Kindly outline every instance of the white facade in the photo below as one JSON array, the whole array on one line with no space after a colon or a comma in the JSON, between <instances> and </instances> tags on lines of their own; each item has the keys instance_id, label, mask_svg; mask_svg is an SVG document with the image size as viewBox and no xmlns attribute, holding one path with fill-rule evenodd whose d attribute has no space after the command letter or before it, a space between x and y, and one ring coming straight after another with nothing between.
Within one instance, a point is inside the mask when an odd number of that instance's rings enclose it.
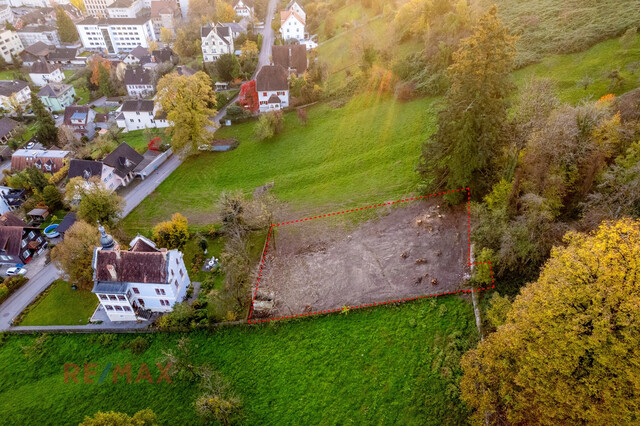
<instances>
[{"instance_id":1,"label":"white facade","mask_svg":"<svg viewBox=\"0 0 640 426\"><path fill-rule=\"evenodd\" d=\"M209 26L201 28L201 46L204 62L214 62L223 54L234 54L234 46L233 39L231 35L231 29L222 25L218 24L213 27Z\"/></svg>"},{"instance_id":2,"label":"white facade","mask_svg":"<svg viewBox=\"0 0 640 426\"><path fill-rule=\"evenodd\" d=\"M56 28L44 25L28 25L17 31L18 36L22 42L23 46L27 47L32 45L39 41L49 45L53 45L57 47L61 47L61 42Z\"/></svg>"},{"instance_id":3,"label":"white facade","mask_svg":"<svg viewBox=\"0 0 640 426\"><path fill-rule=\"evenodd\" d=\"M289 90L273 91L262 91L258 92L259 108L260 112L264 112L272 110L278 110L289 106ZM280 102L273 102L272 96L276 96Z\"/></svg>"},{"instance_id":4,"label":"white facade","mask_svg":"<svg viewBox=\"0 0 640 426\"><path fill-rule=\"evenodd\" d=\"M141 0L133 0L130 4L127 2L118 0L106 8L106 15L111 18L136 18L137 14L144 8L144 2Z\"/></svg>"},{"instance_id":5,"label":"white facade","mask_svg":"<svg viewBox=\"0 0 640 426\"><path fill-rule=\"evenodd\" d=\"M94 18L88 18L76 24L80 39L84 48L93 50L106 51L112 54L129 52L139 45L146 48L149 48L149 41L155 41L156 37L151 20L148 16L144 18L113 18L97 20Z\"/></svg>"},{"instance_id":6,"label":"white facade","mask_svg":"<svg viewBox=\"0 0 640 426\"><path fill-rule=\"evenodd\" d=\"M121 113L116 120L118 127L124 129L125 132L130 131L139 130L147 128L166 128L170 125L166 118L160 118L156 117L157 109L152 112L136 111L126 111Z\"/></svg>"},{"instance_id":7,"label":"white facade","mask_svg":"<svg viewBox=\"0 0 640 426\"><path fill-rule=\"evenodd\" d=\"M0 6L0 24L4 24L7 22L13 23L14 21L14 16L10 6L6 5L7 6Z\"/></svg>"},{"instance_id":8,"label":"white facade","mask_svg":"<svg viewBox=\"0 0 640 426\"><path fill-rule=\"evenodd\" d=\"M31 95L31 91L28 85L15 91L11 91L9 87L6 91L3 86L2 90L6 94L0 94L0 106L6 110L11 111L14 109L14 103L11 98L14 98L16 103L24 106L30 104ZM12 82L8 81L0 81L0 85L4 86Z\"/></svg>"},{"instance_id":9,"label":"white facade","mask_svg":"<svg viewBox=\"0 0 640 426\"><path fill-rule=\"evenodd\" d=\"M52 82L56 82L61 83L64 79L64 75L59 68L55 68L52 72L44 74L45 73L29 73L30 78L32 79L33 83L40 87L43 87Z\"/></svg>"},{"instance_id":10,"label":"white facade","mask_svg":"<svg viewBox=\"0 0 640 426\"><path fill-rule=\"evenodd\" d=\"M24 50L22 42L15 31L4 30L0 32L0 53L4 59L8 63L12 63L12 55L16 56Z\"/></svg>"},{"instance_id":11,"label":"white facade","mask_svg":"<svg viewBox=\"0 0 640 426\"><path fill-rule=\"evenodd\" d=\"M178 0L178 5L181 11L181 14L184 19L186 19L188 18L189 8L189 0Z\"/></svg>"},{"instance_id":12,"label":"white facade","mask_svg":"<svg viewBox=\"0 0 640 426\"><path fill-rule=\"evenodd\" d=\"M288 5L286 9L287 10L296 12L306 23L306 14L303 8L299 5L297 1L294 1Z\"/></svg>"},{"instance_id":13,"label":"white facade","mask_svg":"<svg viewBox=\"0 0 640 426\"><path fill-rule=\"evenodd\" d=\"M254 11L253 7L252 7L245 3L241 0L238 0L236 4L234 6L234 10L238 16L245 17L250 17L253 15Z\"/></svg>"},{"instance_id":14,"label":"white facade","mask_svg":"<svg viewBox=\"0 0 640 426\"><path fill-rule=\"evenodd\" d=\"M130 97L137 98L143 98L150 95L154 93L154 88L152 84L127 84L126 86L127 92Z\"/></svg>"},{"instance_id":15,"label":"white facade","mask_svg":"<svg viewBox=\"0 0 640 426\"><path fill-rule=\"evenodd\" d=\"M290 11L281 12L281 26L280 31L281 35L284 40L292 39L301 40L305 38L305 24L303 19L296 12Z\"/></svg>"},{"instance_id":16,"label":"white facade","mask_svg":"<svg viewBox=\"0 0 640 426\"><path fill-rule=\"evenodd\" d=\"M84 0L84 4L86 9L86 13L91 16L97 17L106 16L106 8L112 4L116 0Z\"/></svg>"}]
</instances>

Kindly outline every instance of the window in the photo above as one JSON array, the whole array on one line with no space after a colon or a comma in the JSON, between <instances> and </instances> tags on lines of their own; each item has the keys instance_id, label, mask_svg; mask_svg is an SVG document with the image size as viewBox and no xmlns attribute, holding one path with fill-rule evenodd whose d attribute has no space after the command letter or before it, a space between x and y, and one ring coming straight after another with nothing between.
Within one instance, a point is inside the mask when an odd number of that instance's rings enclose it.
<instances>
[{"instance_id":1,"label":"window","mask_svg":"<svg viewBox=\"0 0 640 426\"><path fill-rule=\"evenodd\" d=\"M138 299L139 304L143 307L145 306L145 303L143 299Z\"/></svg>"},{"instance_id":2,"label":"window","mask_svg":"<svg viewBox=\"0 0 640 426\"><path fill-rule=\"evenodd\" d=\"M168 300L166 300L164 301L166 306L169 306L170 304Z\"/></svg>"},{"instance_id":3,"label":"window","mask_svg":"<svg viewBox=\"0 0 640 426\"><path fill-rule=\"evenodd\" d=\"M156 288L155 290L157 295L164 295L166 294L164 289L158 289Z\"/></svg>"},{"instance_id":4,"label":"window","mask_svg":"<svg viewBox=\"0 0 640 426\"><path fill-rule=\"evenodd\" d=\"M123 311L123 308L120 306L116 305L115 308L116 311Z\"/></svg>"},{"instance_id":5,"label":"window","mask_svg":"<svg viewBox=\"0 0 640 426\"><path fill-rule=\"evenodd\" d=\"M128 306L124 306L124 311L130 312L131 310L132 309Z\"/></svg>"},{"instance_id":6,"label":"window","mask_svg":"<svg viewBox=\"0 0 640 426\"><path fill-rule=\"evenodd\" d=\"M27 244L26 240L22 240L21 247L24 248Z\"/></svg>"},{"instance_id":7,"label":"window","mask_svg":"<svg viewBox=\"0 0 640 426\"><path fill-rule=\"evenodd\" d=\"M139 288L135 288L136 287L132 288L132 289L135 295L136 294L140 294L139 290L137 289Z\"/></svg>"},{"instance_id":8,"label":"window","mask_svg":"<svg viewBox=\"0 0 640 426\"><path fill-rule=\"evenodd\" d=\"M160 303L163 307L164 305L164 300L160 300Z\"/></svg>"},{"instance_id":9,"label":"window","mask_svg":"<svg viewBox=\"0 0 640 426\"><path fill-rule=\"evenodd\" d=\"M101 300L106 300L108 299L106 295L102 294L99 295L99 296Z\"/></svg>"},{"instance_id":10,"label":"window","mask_svg":"<svg viewBox=\"0 0 640 426\"><path fill-rule=\"evenodd\" d=\"M113 307L110 305L105 305L106 310L113 310Z\"/></svg>"},{"instance_id":11,"label":"window","mask_svg":"<svg viewBox=\"0 0 640 426\"><path fill-rule=\"evenodd\" d=\"M119 295L117 296L119 301L124 301L127 299L123 296L125 295Z\"/></svg>"},{"instance_id":12,"label":"window","mask_svg":"<svg viewBox=\"0 0 640 426\"><path fill-rule=\"evenodd\" d=\"M115 295L109 295L109 300L117 300Z\"/></svg>"},{"instance_id":13,"label":"window","mask_svg":"<svg viewBox=\"0 0 640 426\"><path fill-rule=\"evenodd\" d=\"M23 257L26 258L28 258L30 256L30 252L27 250L26 249L23 253Z\"/></svg>"},{"instance_id":14,"label":"window","mask_svg":"<svg viewBox=\"0 0 640 426\"><path fill-rule=\"evenodd\" d=\"M180 269L179 272L181 277L184 277L184 273L182 269Z\"/></svg>"}]
</instances>

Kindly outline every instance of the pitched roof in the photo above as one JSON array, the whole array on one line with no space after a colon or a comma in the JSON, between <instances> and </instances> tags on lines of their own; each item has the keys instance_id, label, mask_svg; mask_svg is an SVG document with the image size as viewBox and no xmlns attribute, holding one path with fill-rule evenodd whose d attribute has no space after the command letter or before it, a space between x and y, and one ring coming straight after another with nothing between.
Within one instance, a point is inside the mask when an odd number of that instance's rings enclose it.
<instances>
[{"instance_id":1,"label":"pitched roof","mask_svg":"<svg viewBox=\"0 0 640 426\"><path fill-rule=\"evenodd\" d=\"M301 24L305 25L305 19L304 19L296 12L291 10L281 11L281 25L285 23L291 16L299 21Z\"/></svg>"},{"instance_id":2,"label":"pitched roof","mask_svg":"<svg viewBox=\"0 0 640 426\"><path fill-rule=\"evenodd\" d=\"M50 61L62 61L75 59L77 55L77 48L64 48L60 47L62 48L57 48L47 54L47 59Z\"/></svg>"},{"instance_id":3,"label":"pitched roof","mask_svg":"<svg viewBox=\"0 0 640 426\"><path fill-rule=\"evenodd\" d=\"M134 251L106 250L97 250L95 262L95 278L96 282L118 282L141 283L168 283L167 268L167 251L162 251L156 252ZM110 269L114 271L115 277L112 276Z\"/></svg>"},{"instance_id":4,"label":"pitched roof","mask_svg":"<svg viewBox=\"0 0 640 426\"><path fill-rule=\"evenodd\" d=\"M67 106L65 109L63 122L67 125L72 125L71 120L74 119L74 120L79 119L84 119L85 123L87 122L90 108L87 106Z\"/></svg>"},{"instance_id":5,"label":"pitched roof","mask_svg":"<svg viewBox=\"0 0 640 426\"><path fill-rule=\"evenodd\" d=\"M27 227L27 224L21 219L12 213L8 212L7 212L0 216L0 228L3 227L11 226L18 227Z\"/></svg>"},{"instance_id":6,"label":"pitched roof","mask_svg":"<svg viewBox=\"0 0 640 426\"><path fill-rule=\"evenodd\" d=\"M38 93L38 97L52 97L56 98L74 87L65 83L55 82L51 82L46 85L40 89Z\"/></svg>"},{"instance_id":7,"label":"pitched roof","mask_svg":"<svg viewBox=\"0 0 640 426\"><path fill-rule=\"evenodd\" d=\"M303 45L278 45L272 47L272 57L274 64L279 65L286 69L294 69L296 73L301 74L305 72L307 68L307 58L306 47Z\"/></svg>"},{"instance_id":8,"label":"pitched roof","mask_svg":"<svg viewBox=\"0 0 640 426\"><path fill-rule=\"evenodd\" d=\"M276 95L274 94L270 96L267 102L269 104L280 104L281 102L280 98Z\"/></svg>"},{"instance_id":9,"label":"pitched roof","mask_svg":"<svg viewBox=\"0 0 640 426\"><path fill-rule=\"evenodd\" d=\"M139 67L141 68L127 69L125 72L124 81L125 85L151 85L152 78L151 77L151 71L145 68Z\"/></svg>"},{"instance_id":10,"label":"pitched roof","mask_svg":"<svg viewBox=\"0 0 640 426\"><path fill-rule=\"evenodd\" d=\"M43 57L45 56L56 48L54 46L48 45L40 41L37 42L25 48L23 53L25 52L38 57Z\"/></svg>"},{"instance_id":11,"label":"pitched roof","mask_svg":"<svg viewBox=\"0 0 640 426\"><path fill-rule=\"evenodd\" d=\"M4 138L19 125L19 123L7 117L4 117L0 119L0 138Z\"/></svg>"},{"instance_id":12,"label":"pitched roof","mask_svg":"<svg viewBox=\"0 0 640 426\"><path fill-rule=\"evenodd\" d=\"M35 33L52 32L57 31L56 27L49 25L37 25L31 24L24 27L15 31L19 33Z\"/></svg>"},{"instance_id":13,"label":"pitched roof","mask_svg":"<svg viewBox=\"0 0 640 426\"><path fill-rule=\"evenodd\" d=\"M149 53L148 49L143 47L140 45L137 46L128 54L138 59L142 59L144 57L149 55Z\"/></svg>"},{"instance_id":14,"label":"pitched roof","mask_svg":"<svg viewBox=\"0 0 640 426\"><path fill-rule=\"evenodd\" d=\"M256 77L256 91L273 91L288 90L288 72L280 65L266 65L261 68Z\"/></svg>"},{"instance_id":15,"label":"pitched roof","mask_svg":"<svg viewBox=\"0 0 640 426\"><path fill-rule=\"evenodd\" d=\"M46 61L39 60L35 62L34 63L30 69L30 73L37 74L50 74L54 72L57 68L57 67L51 65Z\"/></svg>"},{"instance_id":16,"label":"pitched roof","mask_svg":"<svg viewBox=\"0 0 640 426\"><path fill-rule=\"evenodd\" d=\"M242 2L245 6L252 7L250 8L254 7L254 0L242 0ZM238 4L240 1L241 0L236 0L234 3L233 7L235 8Z\"/></svg>"},{"instance_id":17,"label":"pitched roof","mask_svg":"<svg viewBox=\"0 0 640 426\"><path fill-rule=\"evenodd\" d=\"M13 94L18 92L22 90L29 85L25 82L20 80L0 80L0 95L3 96L9 97Z\"/></svg>"},{"instance_id":18,"label":"pitched roof","mask_svg":"<svg viewBox=\"0 0 640 426\"><path fill-rule=\"evenodd\" d=\"M69 164L68 177L70 179L76 177L81 177L86 180L94 176L100 177L102 173L103 166L101 162L95 161L86 160L72 159Z\"/></svg>"},{"instance_id":19,"label":"pitched roof","mask_svg":"<svg viewBox=\"0 0 640 426\"><path fill-rule=\"evenodd\" d=\"M176 67L176 71L178 75L182 76L186 76L188 77L195 74L197 71L189 67L180 65Z\"/></svg>"},{"instance_id":20,"label":"pitched roof","mask_svg":"<svg viewBox=\"0 0 640 426\"><path fill-rule=\"evenodd\" d=\"M135 169L136 166L143 160L143 156L136 151L124 142L123 142L112 152L108 156L104 158L103 163L115 169L114 172L120 177L124 177Z\"/></svg>"},{"instance_id":21,"label":"pitched roof","mask_svg":"<svg viewBox=\"0 0 640 426\"><path fill-rule=\"evenodd\" d=\"M122 105L121 112L153 112L154 108L154 101L150 100L125 100Z\"/></svg>"},{"instance_id":22,"label":"pitched roof","mask_svg":"<svg viewBox=\"0 0 640 426\"><path fill-rule=\"evenodd\" d=\"M151 3L151 9L150 14L152 18L157 18L164 14L170 14L175 16L178 13L179 9L178 5L176 1L166 0L152 0Z\"/></svg>"},{"instance_id":23,"label":"pitched roof","mask_svg":"<svg viewBox=\"0 0 640 426\"><path fill-rule=\"evenodd\" d=\"M76 221L77 220L75 212L70 212L65 215L65 216L62 221L56 229L57 232L62 233L66 232Z\"/></svg>"},{"instance_id":24,"label":"pitched roof","mask_svg":"<svg viewBox=\"0 0 640 426\"><path fill-rule=\"evenodd\" d=\"M218 23L213 26L211 24L201 27L201 37L207 37L213 30L226 44L230 44L226 37L230 37L230 29L227 27Z\"/></svg>"},{"instance_id":25,"label":"pitched roof","mask_svg":"<svg viewBox=\"0 0 640 426\"><path fill-rule=\"evenodd\" d=\"M169 62L171 61L174 54L173 50L170 47L166 46L165 48L159 49L153 51L152 54L155 59L156 62L159 63Z\"/></svg>"},{"instance_id":26,"label":"pitched roof","mask_svg":"<svg viewBox=\"0 0 640 426\"><path fill-rule=\"evenodd\" d=\"M154 242L145 237L138 234L130 243L131 248L130 251L133 252L158 252L159 250Z\"/></svg>"}]
</instances>

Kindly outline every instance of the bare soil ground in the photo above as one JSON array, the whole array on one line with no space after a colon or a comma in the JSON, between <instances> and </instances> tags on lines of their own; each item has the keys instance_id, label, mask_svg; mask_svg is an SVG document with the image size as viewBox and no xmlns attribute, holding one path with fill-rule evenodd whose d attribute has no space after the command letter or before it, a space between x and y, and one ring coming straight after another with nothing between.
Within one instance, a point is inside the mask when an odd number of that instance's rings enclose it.
<instances>
[{"instance_id":1,"label":"bare soil ground","mask_svg":"<svg viewBox=\"0 0 640 426\"><path fill-rule=\"evenodd\" d=\"M383 216L362 223L350 231L321 219L278 227L269 249L257 297L273 299L274 308L269 311L255 310L254 317L277 317L426 295L459 290L468 271L467 214L464 206L446 210L439 205L439 200L415 201L397 208L379 209Z\"/></svg>"}]
</instances>

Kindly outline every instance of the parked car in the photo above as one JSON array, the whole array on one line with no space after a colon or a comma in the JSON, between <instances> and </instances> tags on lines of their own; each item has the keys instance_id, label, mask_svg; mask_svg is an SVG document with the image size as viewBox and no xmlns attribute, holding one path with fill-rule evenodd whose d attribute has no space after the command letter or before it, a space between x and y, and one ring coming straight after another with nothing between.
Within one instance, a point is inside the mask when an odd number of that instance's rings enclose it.
<instances>
[{"instance_id":1,"label":"parked car","mask_svg":"<svg viewBox=\"0 0 640 426\"><path fill-rule=\"evenodd\" d=\"M54 115L52 116L54 119L58 119L60 117L56 114L52 114Z\"/></svg>"},{"instance_id":2,"label":"parked car","mask_svg":"<svg viewBox=\"0 0 640 426\"><path fill-rule=\"evenodd\" d=\"M26 145L26 149L30 149L34 147L35 143L34 142L30 142Z\"/></svg>"},{"instance_id":3,"label":"parked car","mask_svg":"<svg viewBox=\"0 0 640 426\"><path fill-rule=\"evenodd\" d=\"M14 267L10 267L12 268L8 268L6 273L7 273L8 276L21 275L25 275L27 272L28 271L24 268Z\"/></svg>"}]
</instances>

